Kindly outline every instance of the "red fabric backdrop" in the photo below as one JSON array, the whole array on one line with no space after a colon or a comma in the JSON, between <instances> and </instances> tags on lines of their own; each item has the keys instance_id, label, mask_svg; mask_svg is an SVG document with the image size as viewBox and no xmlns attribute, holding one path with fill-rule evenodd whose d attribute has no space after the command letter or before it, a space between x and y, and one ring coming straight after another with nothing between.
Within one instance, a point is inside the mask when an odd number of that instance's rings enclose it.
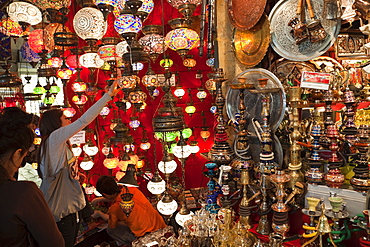
<instances>
[{"instance_id":1,"label":"red fabric backdrop","mask_svg":"<svg viewBox=\"0 0 370 247\"><path fill-rule=\"evenodd\" d=\"M213 100L210 93L202 103L196 96L199 87L208 79L207 75L212 69L205 64L207 59L205 55L199 57L197 48L188 53L193 55L197 62L196 66L190 70L183 65L181 57L174 51L168 49L166 53L174 61L174 65L170 69L173 73L178 72L177 84L180 80L182 86L185 90L191 88L191 95L186 94L182 99L179 99L177 105L185 109L187 103L192 98L197 111L191 116L184 112L185 120L187 126L193 129L193 136L189 139L199 141L200 152L189 157L186 162L185 174L186 180L186 187L191 188L205 186L208 180L201 174L207 161L199 153L208 152L213 143L213 127L214 117L210 110ZM141 123L147 131L149 140L152 146L146 153L139 151L139 154L145 155L147 167L154 171L157 163L162 160L162 144L153 138L152 120L156 115L158 108L162 106L162 99L163 93L160 88L161 94L153 99L148 94L147 105L145 110L137 115ZM165 31L165 34L172 29L167 24L170 19L181 17L181 14L166 1L154 0L155 6L153 11L142 25L147 25L151 24L162 25ZM93 122L88 127L95 130L97 139L96 143L101 151L102 144L106 135L110 137L114 135L109 126L113 117L113 111L118 109L112 101L109 104L111 108L111 113L104 119L100 116ZM103 162L105 156L100 152L94 157L95 164L89 173L90 182L94 185L98 177L109 173L108 169L104 167ZM101 88L96 96L95 101L102 97L108 76L101 70L96 70L94 74L97 81L97 85ZM206 118L206 125L210 127L211 136L205 142L200 136L200 132L203 125L202 110ZM108 30L105 36L109 37L113 36L120 37L115 31L113 26L114 18L113 14L108 15ZM73 0L66 25L73 31L72 19L79 8ZM142 127L135 130L130 129L130 134L134 137L134 142L138 151L142 133ZM127 126L133 113L131 108L126 112L119 110L117 112ZM70 87L76 78L75 74L67 84L66 90L69 101L73 107L72 99L74 93ZM163 74L164 69L158 65L163 56L161 55L152 65L153 70L159 74ZM89 69L82 69L81 77L85 82L89 82ZM142 190L146 191L146 183L139 178L140 186ZM146 63L144 68L139 74L140 78L144 75L148 67ZM93 103L90 99L84 107L83 111L89 108ZM179 160L177 171L178 177L182 176ZM203 76L202 80L196 78L197 71L201 72ZM80 39L79 43L79 47L85 46L86 42ZM199 15L200 5L195 11L194 15ZM78 111L74 118L78 118L82 113ZM113 100L116 101L123 95L119 95ZM142 89L147 93L145 86L141 85ZM113 176L118 170L118 168L113 171ZM140 32L139 37L143 35Z\"/></svg>"}]
</instances>

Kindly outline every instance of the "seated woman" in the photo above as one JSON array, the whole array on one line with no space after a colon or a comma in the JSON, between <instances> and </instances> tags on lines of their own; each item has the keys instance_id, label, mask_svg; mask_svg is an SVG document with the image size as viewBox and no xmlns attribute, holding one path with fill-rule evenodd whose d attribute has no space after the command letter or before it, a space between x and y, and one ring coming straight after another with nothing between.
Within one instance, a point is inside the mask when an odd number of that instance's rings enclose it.
<instances>
[{"instance_id":1,"label":"seated woman","mask_svg":"<svg viewBox=\"0 0 370 247\"><path fill-rule=\"evenodd\" d=\"M34 134L30 127L31 122L30 118L23 116L28 116L28 114L20 110L6 108L0 114L0 193L1 197L0 204L0 242L2 247L27 246L52 247L60 247L64 246L64 240L58 229L42 193L34 182L24 181L15 181L14 175L18 170L33 143L34 138Z\"/></svg>"}]
</instances>

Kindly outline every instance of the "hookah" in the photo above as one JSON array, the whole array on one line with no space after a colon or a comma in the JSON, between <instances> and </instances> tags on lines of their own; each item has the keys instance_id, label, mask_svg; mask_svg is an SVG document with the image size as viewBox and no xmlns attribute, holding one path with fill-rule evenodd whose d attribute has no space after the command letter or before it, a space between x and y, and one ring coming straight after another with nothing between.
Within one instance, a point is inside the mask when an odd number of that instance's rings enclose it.
<instances>
[{"instance_id":1,"label":"hookah","mask_svg":"<svg viewBox=\"0 0 370 247\"><path fill-rule=\"evenodd\" d=\"M264 235L268 235L271 231L271 227L270 222L268 218L268 214L270 213L271 209L268 202L268 191L271 187L270 184L269 175L275 172L277 165L274 161L274 153L272 149L272 142L270 126L269 122L270 114L270 97L269 93L279 92L280 88L265 88L268 82L268 78L258 78L259 88L255 89L247 89L252 93L261 93L262 95L261 104L262 102L262 107L261 111L262 121L261 125L255 118L252 121L253 126L261 144L260 161L255 169L259 178L259 185L262 197L262 199L259 207L259 211L260 217L256 231L260 234Z\"/></svg>"},{"instance_id":2,"label":"hookah","mask_svg":"<svg viewBox=\"0 0 370 247\"><path fill-rule=\"evenodd\" d=\"M287 185L289 188L293 189L296 182L304 182L304 175L301 170L302 166L301 159L301 147L298 143L299 139L301 138L301 134L299 130L299 119L298 108L301 102L302 87L289 87L289 100L291 103L293 119L293 125L292 123L293 130L290 136L291 141L290 150L290 162L288 166L289 171L288 173L291 178Z\"/></svg>"},{"instance_id":3,"label":"hookah","mask_svg":"<svg viewBox=\"0 0 370 247\"><path fill-rule=\"evenodd\" d=\"M343 198L339 197L336 196L336 193L330 193L330 198L329 196L328 200L332 208L330 209L325 210L325 215L330 218L332 219L332 235L333 233L332 239L334 243L340 243L346 236L343 234L341 237L338 233L342 227L340 225L340 221L349 217L349 214L345 207L343 203Z\"/></svg>"}]
</instances>

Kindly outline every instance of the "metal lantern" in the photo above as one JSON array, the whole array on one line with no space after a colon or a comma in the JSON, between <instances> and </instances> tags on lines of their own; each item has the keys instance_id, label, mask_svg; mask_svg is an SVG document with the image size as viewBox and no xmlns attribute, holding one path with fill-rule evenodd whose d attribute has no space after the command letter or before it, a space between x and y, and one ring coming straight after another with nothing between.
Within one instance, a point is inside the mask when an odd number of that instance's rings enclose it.
<instances>
[{"instance_id":1,"label":"metal lantern","mask_svg":"<svg viewBox=\"0 0 370 247\"><path fill-rule=\"evenodd\" d=\"M79 10L75 15L73 21L73 26L76 33L79 37L85 40L99 40L103 37L107 30L107 24L102 13L98 9L90 7L86 7Z\"/></svg>"},{"instance_id":2,"label":"metal lantern","mask_svg":"<svg viewBox=\"0 0 370 247\"><path fill-rule=\"evenodd\" d=\"M197 6L197 5L201 4L202 1L200 0L167 0L168 3L175 8L179 9L180 6L186 4L192 4Z\"/></svg>"},{"instance_id":3,"label":"metal lantern","mask_svg":"<svg viewBox=\"0 0 370 247\"><path fill-rule=\"evenodd\" d=\"M22 2L20 1L18 2L14 2L10 3L7 9L8 16L14 21L20 23L29 23L27 24L34 25L39 24L42 20L42 14L40 10L36 6L26 2Z\"/></svg>"},{"instance_id":4,"label":"metal lantern","mask_svg":"<svg viewBox=\"0 0 370 247\"><path fill-rule=\"evenodd\" d=\"M115 21L114 23L114 27L117 32L117 33L121 34L126 33L137 33L141 30L142 26L142 21L137 17L132 16L134 15L128 14L123 14L119 16L118 16Z\"/></svg>"}]
</instances>

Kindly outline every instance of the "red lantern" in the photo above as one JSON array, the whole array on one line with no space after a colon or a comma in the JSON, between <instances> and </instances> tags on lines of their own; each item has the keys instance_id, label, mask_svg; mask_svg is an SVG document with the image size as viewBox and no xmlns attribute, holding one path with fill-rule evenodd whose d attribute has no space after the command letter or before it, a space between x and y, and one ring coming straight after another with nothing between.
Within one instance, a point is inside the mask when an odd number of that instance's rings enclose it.
<instances>
[{"instance_id":1,"label":"red lantern","mask_svg":"<svg viewBox=\"0 0 370 247\"><path fill-rule=\"evenodd\" d=\"M51 50L50 47L46 46L46 42L45 39L47 39L47 36L44 30L42 29L37 29L31 32L30 32L28 40L29 45L32 50L37 53L41 53L44 51L42 50L47 50L48 54Z\"/></svg>"}]
</instances>

